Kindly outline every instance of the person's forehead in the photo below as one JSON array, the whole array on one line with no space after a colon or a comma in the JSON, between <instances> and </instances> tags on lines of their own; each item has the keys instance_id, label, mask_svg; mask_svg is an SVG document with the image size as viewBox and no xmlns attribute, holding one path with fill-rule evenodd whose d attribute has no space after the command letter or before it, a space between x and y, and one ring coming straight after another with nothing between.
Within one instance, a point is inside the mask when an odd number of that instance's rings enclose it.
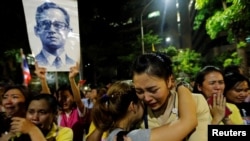
<instances>
[{"instance_id":1,"label":"person's forehead","mask_svg":"<svg viewBox=\"0 0 250 141\"><path fill-rule=\"evenodd\" d=\"M49 105L47 101L43 99L39 99L41 100L32 100L29 105L28 109L32 109L43 110L48 110L49 109Z\"/></svg>"},{"instance_id":2,"label":"person's forehead","mask_svg":"<svg viewBox=\"0 0 250 141\"><path fill-rule=\"evenodd\" d=\"M217 72L214 71L214 72L207 73L204 77L205 82L207 79L207 81L214 80L223 80L223 77L221 73Z\"/></svg>"},{"instance_id":3,"label":"person's forehead","mask_svg":"<svg viewBox=\"0 0 250 141\"><path fill-rule=\"evenodd\" d=\"M165 80L162 78L157 77L155 76L149 75L145 73L141 74L134 75L133 80L135 88L139 88L139 87L143 88L155 86L157 85L158 87L160 84L164 84L165 86Z\"/></svg>"},{"instance_id":4,"label":"person's forehead","mask_svg":"<svg viewBox=\"0 0 250 141\"><path fill-rule=\"evenodd\" d=\"M238 86L236 82L236 85L234 86L239 87L248 88L249 87L247 81L242 81L238 82Z\"/></svg>"},{"instance_id":5,"label":"person's forehead","mask_svg":"<svg viewBox=\"0 0 250 141\"><path fill-rule=\"evenodd\" d=\"M7 91L4 93L4 95L9 94L19 95L24 96L22 92L18 89L11 89Z\"/></svg>"},{"instance_id":6,"label":"person's forehead","mask_svg":"<svg viewBox=\"0 0 250 141\"><path fill-rule=\"evenodd\" d=\"M91 94L91 91L86 91L86 94Z\"/></svg>"},{"instance_id":7,"label":"person's forehead","mask_svg":"<svg viewBox=\"0 0 250 141\"><path fill-rule=\"evenodd\" d=\"M60 95L63 96L71 95L69 90L61 90L63 91L59 91L59 97Z\"/></svg>"},{"instance_id":8,"label":"person's forehead","mask_svg":"<svg viewBox=\"0 0 250 141\"><path fill-rule=\"evenodd\" d=\"M54 9L49 9L44 11L44 12L39 15L39 17L40 15L39 20L45 20L45 19L53 21L62 21L64 22L65 20L65 16L61 10L53 8Z\"/></svg>"}]
</instances>

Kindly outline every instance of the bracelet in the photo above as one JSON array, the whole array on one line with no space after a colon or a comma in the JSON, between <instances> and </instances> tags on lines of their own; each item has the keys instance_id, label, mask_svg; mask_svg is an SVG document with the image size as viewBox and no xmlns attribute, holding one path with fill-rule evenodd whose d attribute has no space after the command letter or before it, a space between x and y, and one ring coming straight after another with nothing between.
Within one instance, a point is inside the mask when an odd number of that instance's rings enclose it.
<instances>
[{"instance_id":1,"label":"bracelet","mask_svg":"<svg viewBox=\"0 0 250 141\"><path fill-rule=\"evenodd\" d=\"M226 122L230 120L230 118L226 117L221 120L224 122Z\"/></svg>"},{"instance_id":2,"label":"bracelet","mask_svg":"<svg viewBox=\"0 0 250 141\"><path fill-rule=\"evenodd\" d=\"M178 89L178 87L182 85L192 92L193 90L192 86L187 82L183 81L179 81L181 82L177 83L176 88L176 92Z\"/></svg>"},{"instance_id":3,"label":"bracelet","mask_svg":"<svg viewBox=\"0 0 250 141\"><path fill-rule=\"evenodd\" d=\"M176 85L176 92L180 86L183 85L183 87L185 82L182 81L180 82Z\"/></svg>"}]
</instances>

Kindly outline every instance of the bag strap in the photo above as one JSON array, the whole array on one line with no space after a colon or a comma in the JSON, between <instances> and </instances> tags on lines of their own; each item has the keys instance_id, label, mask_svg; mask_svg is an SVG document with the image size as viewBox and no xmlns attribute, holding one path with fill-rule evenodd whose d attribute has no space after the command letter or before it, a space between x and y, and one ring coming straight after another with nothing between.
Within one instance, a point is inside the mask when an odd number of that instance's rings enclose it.
<instances>
[{"instance_id":1,"label":"bag strap","mask_svg":"<svg viewBox=\"0 0 250 141\"><path fill-rule=\"evenodd\" d=\"M116 136L117 136L116 141L124 141L124 138L122 138L128 134L128 131L119 131Z\"/></svg>"},{"instance_id":2,"label":"bag strap","mask_svg":"<svg viewBox=\"0 0 250 141\"><path fill-rule=\"evenodd\" d=\"M147 116L148 116L147 110L147 106L144 102L144 106L145 110L144 108L144 113L143 117L144 123L145 128L148 129L148 120Z\"/></svg>"}]
</instances>

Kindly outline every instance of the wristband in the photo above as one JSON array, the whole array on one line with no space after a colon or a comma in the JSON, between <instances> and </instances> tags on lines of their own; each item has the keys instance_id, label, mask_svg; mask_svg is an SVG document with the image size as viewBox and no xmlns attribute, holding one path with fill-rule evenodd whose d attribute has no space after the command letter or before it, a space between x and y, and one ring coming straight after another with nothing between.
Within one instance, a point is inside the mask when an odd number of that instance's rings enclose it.
<instances>
[{"instance_id":1,"label":"wristband","mask_svg":"<svg viewBox=\"0 0 250 141\"><path fill-rule=\"evenodd\" d=\"M183 85L183 87L185 82L182 81L180 82L176 85L176 92L180 86Z\"/></svg>"}]
</instances>

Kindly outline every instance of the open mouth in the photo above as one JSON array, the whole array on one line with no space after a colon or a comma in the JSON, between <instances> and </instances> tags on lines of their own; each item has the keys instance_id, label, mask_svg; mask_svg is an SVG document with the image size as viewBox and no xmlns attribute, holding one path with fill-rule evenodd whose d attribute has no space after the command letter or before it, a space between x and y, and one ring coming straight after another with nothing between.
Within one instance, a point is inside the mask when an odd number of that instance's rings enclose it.
<instances>
[{"instance_id":1,"label":"open mouth","mask_svg":"<svg viewBox=\"0 0 250 141\"><path fill-rule=\"evenodd\" d=\"M31 122L37 126L41 126L41 123L38 121L31 120Z\"/></svg>"},{"instance_id":2,"label":"open mouth","mask_svg":"<svg viewBox=\"0 0 250 141\"><path fill-rule=\"evenodd\" d=\"M244 102L245 98L241 98L237 99L238 101L243 102Z\"/></svg>"},{"instance_id":3,"label":"open mouth","mask_svg":"<svg viewBox=\"0 0 250 141\"><path fill-rule=\"evenodd\" d=\"M151 103L147 105L151 107L156 107L157 105L157 103Z\"/></svg>"},{"instance_id":4,"label":"open mouth","mask_svg":"<svg viewBox=\"0 0 250 141\"><path fill-rule=\"evenodd\" d=\"M15 107L13 106L5 106L4 109L8 111L14 111L15 109Z\"/></svg>"}]
</instances>

